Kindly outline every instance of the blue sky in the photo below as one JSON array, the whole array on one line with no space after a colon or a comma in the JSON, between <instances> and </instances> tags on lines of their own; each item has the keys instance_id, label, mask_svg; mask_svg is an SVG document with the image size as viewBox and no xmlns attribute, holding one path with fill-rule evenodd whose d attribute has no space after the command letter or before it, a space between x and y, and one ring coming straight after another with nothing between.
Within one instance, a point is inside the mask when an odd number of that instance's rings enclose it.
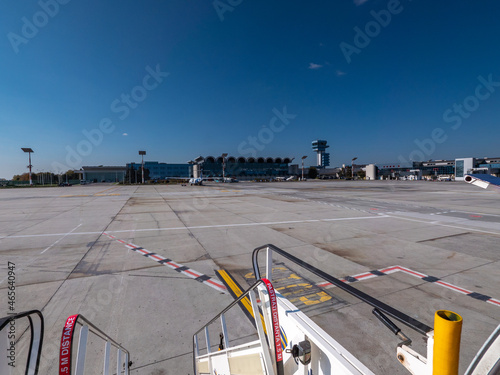
<instances>
[{"instance_id":1,"label":"blue sky","mask_svg":"<svg viewBox=\"0 0 500 375\"><path fill-rule=\"evenodd\" d=\"M34 170L53 171L85 165L120 165L139 160L138 149L147 150L147 159L174 163L185 162L199 155L274 156L308 157L311 163L315 160L311 140L328 139L332 166L347 164L356 156L359 163L401 163L415 159L437 159L476 156L500 157L500 30L498 1L348 0L283 1L241 0L192 1L180 0L107 1L43 0L3 3L0 15L0 102L1 156L0 177L9 178L26 170L27 158L19 148L32 146Z\"/></svg>"}]
</instances>

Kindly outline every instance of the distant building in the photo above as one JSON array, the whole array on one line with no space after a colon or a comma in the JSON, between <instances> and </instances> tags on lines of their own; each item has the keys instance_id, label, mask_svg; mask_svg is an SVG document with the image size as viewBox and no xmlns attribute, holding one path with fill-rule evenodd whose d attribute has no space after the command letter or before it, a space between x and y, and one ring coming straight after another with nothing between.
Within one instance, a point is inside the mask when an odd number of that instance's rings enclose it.
<instances>
[{"instance_id":1,"label":"distant building","mask_svg":"<svg viewBox=\"0 0 500 375\"><path fill-rule=\"evenodd\" d=\"M377 168L374 164L370 164L365 167L366 177L367 180L376 180L377 178Z\"/></svg>"},{"instance_id":2,"label":"distant building","mask_svg":"<svg viewBox=\"0 0 500 375\"><path fill-rule=\"evenodd\" d=\"M410 173L416 176L421 176L416 178L414 179L429 178L438 178L439 176L443 177L446 176L451 179L455 176L455 160L454 159L450 160L431 160L424 162L414 162L411 169L410 167Z\"/></svg>"},{"instance_id":3,"label":"distant building","mask_svg":"<svg viewBox=\"0 0 500 375\"><path fill-rule=\"evenodd\" d=\"M473 173L476 174L481 173L490 174L498 177L500 173L500 158L458 158L447 160L434 160L413 162L411 166L402 166L398 164L388 164L379 166L378 177L387 178L429 179L452 179L463 182L465 175Z\"/></svg>"},{"instance_id":4,"label":"distant building","mask_svg":"<svg viewBox=\"0 0 500 375\"><path fill-rule=\"evenodd\" d=\"M500 173L500 158L462 158L455 160L455 179L463 181L466 174L489 174L494 176L499 177Z\"/></svg>"},{"instance_id":5,"label":"distant building","mask_svg":"<svg viewBox=\"0 0 500 375\"><path fill-rule=\"evenodd\" d=\"M400 178L413 180L428 179L436 179L440 176L446 176L451 179L454 175L455 165L455 160L431 160L423 162L413 162L411 166L403 166L399 164L387 164L378 166L378 172L377 174L378 178L389 179L400 179Z\"/></svg>"},{"instance_id":6,"label":"distant building","mask_svg":"<svg viewBox=\"0 0 500 375\"><path fill-rule=\"evenodd\" d=\"M300 172L301 174L301 169L299 165L297 164L290 164L288 168L288 174L291 175L298 176Z\"/></svg>"},{"instance_id":7,"label":"distant building","mask_svg":"<svg viewBox=\"0 0 500 375\"><path fill-rule=\"evenodd\" d=\"M339 176L340 171L341 173L342 168L338 167L334 167L336 168L318 168L318 178L323 179L338 178Z\"/></svg>"},{"instance_id":8,"label":"distant building","mask_svg":"<svg viewBox=\"0 0 500 375\"><path fill-rule=\"evenodd\" d=\"M289 165L293 159L288 157L281 158L263 157L236 157L230 156L223 159L222 156L218 157L209 156L205 157L201 157L200 168L204 177L223 177L223 167L225 177L234 177L238 179L245 180L260 178L269 178L289 175Z\"/></svg>"},{"instance_id":9,"label":"distant building","mask_svg":"<svg viewBox=\"0 0 500 375\"><path fill-rule=\"evenodd\" d=\"M116 166L104 166L84 166L79 170L75 170L75 173L79 174L81 180L93 182L123 182L125 177L126 171L126 167Z\"/></svg>"},{"instance_id":10,"label":"distant building","mask_svg":"<svg viewBox=\"0 0 500 375\"><path fill-rule=\"evenodd\" d=\"M144 168L149 170L149 179L164 179L172 177L185 177L183 178L191 177L191 166L188 164L178 164L162 163L155 161L144 161ZM136 172L141 173L142 163L129 163L125 166L127 170L138 171Z\"/></svg>"}]
</instances>

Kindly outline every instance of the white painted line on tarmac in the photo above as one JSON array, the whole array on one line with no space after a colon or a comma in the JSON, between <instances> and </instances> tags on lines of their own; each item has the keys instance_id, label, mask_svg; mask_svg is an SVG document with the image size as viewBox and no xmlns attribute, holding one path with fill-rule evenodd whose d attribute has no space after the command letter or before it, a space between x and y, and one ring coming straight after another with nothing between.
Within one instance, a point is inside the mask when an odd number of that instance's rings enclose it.
<instances>
[{"instance_id":1,"label":"white painted line on tarmac","mask_svg":"<svg viewBox=\"0 0 500 375\"><path fill-rule=\"evenodd\" d=\"M63 236L67 234L68 233L52 233L48 234L43 234L27 235L7 236L1 239L20 238L25 238L44 237ZM98 234L102 234L102 231L95 231L91 232L84 232L70 233L67 235L81 235Z\"/></svg>"},{"instance_id":2,"label":"white painted line on tarmac","mask_svg":"<svg viewBox=\"0 0 500 375\"><path fill-rule=\"evenodd\" d=\"M226 288L222 283L215 279L176 262L155 253L151 252L144 248L117 238L113 236L106 232L102 234L107 236L111 239L120 242L128 248L132 250L165 266L167 266L175 270L180 273L185 275L197 281L206 285L223 293L227 293Z\"/></svg>"},{"instance_id":3,"label":"white painted line on tarmac","mask_svg":"<svg viewBox=\"0 0 500 375\"><path fill-rule=\"evenodd\" d=\"M362 281L376 277L385 276L397 272L402 272L406 274L420 279L429 283L439 285L451 290L468 296L480 301L487 302L495 306L500 307L500 300L495 299L490 296L471 291L444 281L440 278L421 273L398 265L385 268L351 276L347 276L339 280L348 284L350 284L358 281ZM315 285L325 288L335 287L331 282L322 282Z\"/></svg>"},{"instance_id":4,"label":"white painted line on tarmac","mask_svg":"<svg viewBox=\"0 0 500 375\"><path fill-rule=\"evenodd\" d=\"M74 228L69 232L67 233L63 236L57 240L52 244L40 253L41 254L45 253L48 250L65 238L67 236L71 234L83 224L81 222L79 225Z\"/></svg>"},{"instance_id":5,"label":"white painted line on tarmac","mask_svg":"<svg viewBox=\"0 0 500 375\"><path fill-rule=\"evenodd\" d=\"M251 226L274 225L286 224L309 223L340 221L361 220L386 218L391 216L385 215L376 215L378 216L354 217L335 218L327 219L317 219L303 220L289 221L267 222L258 222L234 224L209 225L205 226L170 227L168 228L155 228L135 229L136 232L162 231L181 230L202 229L234 227ZM102 234L102 231L96 231L94 232L61 233L26 235L9 236L5 238L22 238L45 237L55 236L78 235ZM121 233L130 232L130 228L126 230L113 230L105 231L108 233Z\"/></svg>"},{"instance_id":6,"label":"white painted line on tarmac","mask_svg":"<svg viewBox=\"0 0 500 375\"><path fill-rule=\"evenodd\" d=\"M464 227L453 225L445 224L439 221L432 221L413 219L402 216L392 215L386 215L387 217L400 219L417 222L427 224L437 225L447 227L459 229L466 231L471 231L483 233L496 235L500 235L500 232L495 232L478 229L476 229L469 227Z\"/></svg>"}]
</instances>

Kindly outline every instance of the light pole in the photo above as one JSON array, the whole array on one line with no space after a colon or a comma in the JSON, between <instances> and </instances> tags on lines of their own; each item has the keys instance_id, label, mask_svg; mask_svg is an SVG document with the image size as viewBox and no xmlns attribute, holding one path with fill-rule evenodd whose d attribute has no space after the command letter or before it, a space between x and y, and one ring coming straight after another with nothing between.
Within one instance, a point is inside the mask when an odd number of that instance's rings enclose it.
<instances>
[{"instance_id":1,"label":"light pole","mask_svg":"<svg viewBox=\"0 0 500 375\"><path fill-rule=\"evenodd\" d=\"M143 156L142 157L142 184L144 184L144 155L146 155L146 151L139 151L139 155Z\"/></svg>"},{"instance_id":2,"label":"light pole","mask_svg":"<svg viewBox=\"0 0 500 375\"><path fill-rule=\"evenodd\" d=\"M223 179L223 183L225 183L225 165L226 157L229 155L226 153L224 153L221 155L222 159L222 163Z\"/></svg>"},{"instance_id":3,"label":"light pole","mask_svg":"<svg viewBox=\"0 0 500 375\"><path fill-rule=\"evenodd\" d=\"M24 152L29 154L29 166L28 164L29 172L29 181L31 187L33 185L32 178L32 172L31 157L31 153L35 152L30 148L21 148Z\"/></svg>"},{"instance_id":4,"label":"light pole","mask_svg":"<svg viewBox=\"0 0 500 375\"><path fill-rule=\"evenodd\" d=\"M307 157L307 155L303 156L302 156L301 160L302 158L302 182L304 179L304 159L308 158Z\"/></svg>"},{"instance_id":5,"label":"light pole","mask_svg":"<svg viewBox=\"0 0 500 375\"><path fill-rule=\"evenodd\" d=\"M354 161L357 160L357 157L354 157L352 160L351 165L352 179L354 179Z\"/></svg>"}]
</instances>

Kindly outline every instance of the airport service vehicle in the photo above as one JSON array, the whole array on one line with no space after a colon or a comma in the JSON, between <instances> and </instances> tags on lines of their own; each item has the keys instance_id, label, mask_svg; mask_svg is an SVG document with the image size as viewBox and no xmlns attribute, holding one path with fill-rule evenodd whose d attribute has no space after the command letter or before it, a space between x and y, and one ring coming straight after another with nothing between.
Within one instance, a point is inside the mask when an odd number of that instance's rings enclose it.
<instances>
[{"instance_id":1,"label":"airport service vehicle","mask_svg":"<svg viewBox=\"0 0 500 375\"><path fill-rule=\"evenodd\" d=\"M362 363L356 356L356 352L349 352L333 337L315 323L273 287L273 264L278 256L295 267L306 270L319 280L328 283L371 306L373 314L401 341L394 349L394 362L398 361L412 374L457 374L462 317L450 311L437 311L433 328L384 303L275 246L268 244L255 249L252 254L253 268L256 281L215 317L193 334L193 367L195 375L289 375L374 374L369 363ZM59 367L59 375L72 374L97 374L96 369L85 372L85 367L98 366L100 374L129 374L130 355L127 350L81 315L75 314L68 317L65 323L61 322L61 333ZM12 344L8 341L9 327L17 320L28 319L30 339L25 374L37 375L43 341L44 323L41 311L29 311L0 319L0 348L2 353L9 353ZM481 348L466 371L466 375L491 375L500 374L500 324ZM237 338L238 343L234 345L229 342L231 324L227 321L233 308L237 310L246 308L257 334ZM427 350L425 354L418 353L410 347L412 342L393 321L397 321L421 335L427 340ZM2 355L0 359L0 375L11 375L8 356ZM100 354L100 363L85 361L87 353ZM259 253L264 260L259 267Z\"/></svg>"}]
</instances>

